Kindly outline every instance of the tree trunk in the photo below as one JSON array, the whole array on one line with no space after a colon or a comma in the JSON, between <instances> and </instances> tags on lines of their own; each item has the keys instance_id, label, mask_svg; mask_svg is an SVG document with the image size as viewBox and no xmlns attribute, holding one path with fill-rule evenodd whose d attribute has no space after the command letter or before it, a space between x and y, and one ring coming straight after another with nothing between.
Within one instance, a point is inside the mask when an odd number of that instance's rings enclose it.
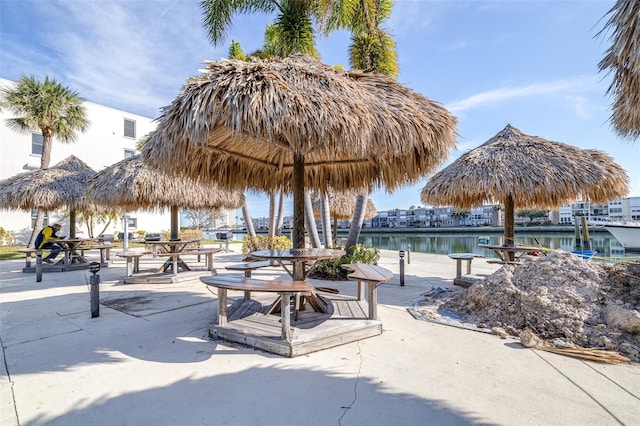
<instances>
[{"instance_id":1,"label":"tree trunk","mask_svg":"<svg viewBox=\"0 0 640 426\"><path fill-rule=\"evenodd\" d=\"M179 240L179 207L177 206L171 206L171 224L170 229L171 227L170 240L173 240L171 241Z\"/></svg>"},{"instance_id":2,"label":"tree trunk","mask_svg":"<svg viewBox=\"0 0 640 426\"><path fill-rule=\"evenodd\" d=\"M69 238L76 238L76 210L74 209L70 209L69 214Z\"/></svg>"},{"instance_id":3,"label":"tree trunk","mask_svg":"<svg viewBox=\"0 0 640 426\"><path fill-rule=\"evenodd\" d=\"M38 208L37 213L36 220L34 226L28 245L29 248L34 248L36 238L41 229L44 227L44 211Z\"/></svg>"},{"instance_id":4,"label":"tree trunk","mask_svg":"<svg viewBox=\"0 0 640 426\"><path fill-rule=\"evenodd\" d=\"M504 222L504 235L505 239L504 244L508 246L512 246L515 245L514 234L514 201L510 193L505 199ZM507 260L513 261L514 259L515 253L509 251Z\"/></svg>"},{"instance_id":5,"label":"tree trunk","mask_svg":"<svg viewBox=\"0 0 640 426\"><path fill-rule=\"evenodd\" d=\"M280 236L282 234L284 215L284 200L285 196L284 191L280 190L279 197L279 201L277 218L276 229L276 235Z\"/></svg>"},{"instance_id":6,"label":"tree trunk","mask_svg":"<svg viewBox=\"0 0 640 426\"><path fill-rule=\"evenodd\" d=\"M312 248L320 248L321 246L315 219L313 213L313 209L310 190L304 190L304 201L305 219L306 225L309 235Z\"/></svg>"},{"instance_id":7,"label":"tree trunk","mask_svg":"<svg viewBox=\"0 0 640 426\"><path fill-rule=\"evenodd\" d=\"M247 235L251 237L255 237L256 233L252 222L252 218L249 209L246 199L244 203L242 206L242 211L247 231Z\"/></svg>"},{"instance_id":8,"label":"tree trunk","mask_svg":"<svg viewBox=\"0 0 640 426\"><path fill-rule=\"evenodd\" d=\"M331 248L334 244L332 237L330 211L329 203L329 199L327 195L323 194L320 199L321 203L322 230L325 248Z\"/></svg>"},{"instance_id":9,"label":"tree trunk","mask_svg":"<svg viewBox=\"0 0 640 426\"><path fill-rule=\"evenodd\" d=\"M304 220L305 222L304 207L304 158L302 154L298 153L294 153L293 178L293 218L292 241L293 249L305 249L305 233Z\"/></svg>"},{"instance_id":10,"label":"tree trunk","mask_svg":"<svg viewBox=\"0 0 640 426\"><path fill-rule=\"evenodd\" d=\"M268 232L268 236L271 240L275 235L276 222L275 201L276 195L275 191L269 194L269 219Z\"/></svg>"},{"instance_id":11,"label":"tree trunk","mask_svg":"<svg viewBox=\"0 0 640 426\"><path fill-rule=\"evenodd\" d=\"M53 133L51 130L41 129L43 137L43 149L41 157L41 162L40 169L46 169L49 167L51 155L51 150L53 138ZM44 211L38 208L36 219L32 233L28 245L30 248L34 248L35 240L37 236L40 231L44 226Z\"/></svg>"},{"instance_id":12,"label":"tree trunk","mask_svg":"<svg viewBox=\"0 0 640 426\"><path fill-rule=\"evenodd\" d=\"M345 245L345 250L348 254L351 247L355 246L357 244L364 219L368 196L365 194L360 194L357 198L354 214L348 236L347 241Z\"/></svg>"},{"instance_id":13,"label":"tree trunk","mask_svg":"<svg viewBox=\"0 0 640 426\"><path fill-rule=\"evenodd\" d=\"M337 245L337 241L338 223L338 218L334 216L333 221L333 242L336 246Z\"/></svg>"}]
</instances>

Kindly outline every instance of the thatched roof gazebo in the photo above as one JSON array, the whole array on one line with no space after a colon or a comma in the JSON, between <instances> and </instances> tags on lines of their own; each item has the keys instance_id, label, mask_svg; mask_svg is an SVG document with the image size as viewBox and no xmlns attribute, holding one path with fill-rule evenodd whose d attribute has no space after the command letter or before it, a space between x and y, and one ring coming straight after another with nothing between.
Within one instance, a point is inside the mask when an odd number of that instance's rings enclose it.
<instances>
[{"instance_id":1,"label":"thatched roof gazebo","mask_svg":"<svg viewBox=\"0 0 640 426\"><path fill-rule=\"evenodd\" d=\"M617 0L609 12L610 16L602 32L608 29L612 31L610 36L611 44L599 65L600 70L613 74L613 80L607 92L615 99L612 105L612 120L614 127L619 134L624 137L636 138L640 136L640 3L636 0Z\"/></svg>"},{"instance_id":2,"label":"thatched roof gazebo","mask_svg":"<svg viewBox=\"0 0 640 426\"><path fill-rule=\"evenodd\" d=\"M337 192L331 189L327 195L329 204L329 212L334 224L333 231L333 243L337 238L337 227L339 219L350 219L353 217L358 195L358 191L354 190ZM315 196L312 203L314 216L318 220L322 215L322 196ZM377 210L372 200L368 198L365 210L365 219L370 219L376 216Z\"/></svg>"},{"instance_id":3,"label":"thatched roof gazebo","mask_svg":"<svg viewBox=\"0 0 640 426\"><path fill-rule=\"evenodd\" d=\"M557 206L573 201L580 196L593 202L604 202L624 196L628 191L629 179L625 171L606 154L598 150L582 149L562 143L549 141L539 137L527 135L509 124L503 130L482 145L465 153L451 164L433 176L421 191L422 203L436 205L450 205L462 208L468 208L481 205L485 202L501 201L504 206L505 223L504 227L505 245L514 245L514 208L540 207L545 208Z\"/></svg>"},{"instance_id":4,"label":"thatched roof gazebo","mask_svg":"<svg viewBox=\"0 0 640 426\"><path fill-rule=\"evenodd\" d=\"M159 210L167 207L171 209L171 239L175 240L179 238L178 212L180 207L196 209L240 208L246 199L242 191L223 190L214 184L206 184L198 183L188 177L169 176L146 165L139 156L133 156L112 165L104 169L91 178L85 195L94 202L104 206L126 211L137 210Z\"/></svg>"},{"instance_id":5,"label":"thatched roof gazebo","mask_svg":"<svg viewBox=\"0 0 640 426\"><path fill-rule=\"evenodd\" d=\"M29 211L33 209L39 209L50 211L66 207L70 212L69 238L75 238L76 230L75 224L76 220L76 210L92 210L96 207L83 195L88 181L96 172L78 158L72 155L52 167L45 169L39 169L18 174L0 181L0 209L16 209Z\"/></svg>"},{"instance_id":6,"label":"thatched roof gazebo","mask_svg":"<svg viewBox=\"0 0 640 426\"><path fill-rule=\"evenodd\" d=\"M369 189L384 187L390 190L415 181L433 171L446 157L455 144L455 119L445 108L385 76L339 70L307 57L294 56L283 59L250 62L231 60L208 62L202 76L190 79L172 104L164 109L157 127L143 148L142 155L153 167L173 173L184 173L196 179L238 189L250 188L267 191L278 188L293 194L294 213L293 250L304 250L304 188L327 192L329 188L346 190L365 186Z\"/></svg>"}]
</instances>

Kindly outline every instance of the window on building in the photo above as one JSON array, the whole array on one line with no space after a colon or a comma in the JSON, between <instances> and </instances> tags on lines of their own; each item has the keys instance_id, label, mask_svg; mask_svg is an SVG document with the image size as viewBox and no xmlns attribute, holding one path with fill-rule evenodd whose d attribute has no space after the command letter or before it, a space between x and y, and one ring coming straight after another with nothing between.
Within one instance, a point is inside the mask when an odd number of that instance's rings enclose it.
<instances>
[{"instance_id":1,"label":"window on building","mask_svg":"<svg viewBox=\"0 0 640 426\"><path fill-rule=\"evenodd\" d=\"M128 149L124 149L124 156L125 160L127 158L133 157L135 155L135 151L133 150Z\"/></svg>"},{"instance_id":2,"label":"window on building","mask_svg":"<svg viewBox=\"0 0 640 426\"><path fill-rule=\"evenodd\" d=\"M124 137L130 138L134 138L135 140L136 134L136 123L134 120L126 119L125 117L124 122Z\"/></svg>"},{"instance_id":3,"label":"window on building","mask_svg":"<svg viewBox=\"0 0 640 426\"><path fill-rule=\"evenodd\" d=\"M32 147L31 154L41 156L43 152L43 136L40 134L32 133Z\"/></svg>"},{"instance_id":4,"label":"window on building","mask_svg":"<svg viewBox=\"0 0 640 426\"><path fill-rule=\"evenodd\" d=\"M37 217L38 210L31 210L31 229L35 228L35 225ZM44 219L43 226L48 226L49 224L49 219L48 212L44 212Z\"/></svg>"}]
</instances>

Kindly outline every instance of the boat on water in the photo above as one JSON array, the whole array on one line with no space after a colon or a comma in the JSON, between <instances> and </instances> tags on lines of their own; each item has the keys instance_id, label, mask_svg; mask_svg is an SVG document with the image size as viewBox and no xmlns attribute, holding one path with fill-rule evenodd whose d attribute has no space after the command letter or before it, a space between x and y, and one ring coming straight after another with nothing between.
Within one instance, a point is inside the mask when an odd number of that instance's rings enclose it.
<instances>
[{"instance_id":1,"label":"boat on water","mask_svg":"<svg viewBox=\"0 0 640 426\"><path fill-rule=\"evenodd\" d=\"M613 235L624 248L627 251L640 252L640 223L607 223L602 226Z\"/></svg>"}]
</instances>

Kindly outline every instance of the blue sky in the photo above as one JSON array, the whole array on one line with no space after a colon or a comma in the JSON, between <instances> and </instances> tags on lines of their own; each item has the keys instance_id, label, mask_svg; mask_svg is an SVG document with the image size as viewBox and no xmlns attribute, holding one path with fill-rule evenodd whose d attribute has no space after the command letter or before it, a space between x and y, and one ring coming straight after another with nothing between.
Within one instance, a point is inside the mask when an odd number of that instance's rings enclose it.
<instances>
[{"instance_id":1,"label":"blue sky","mask_svg":"<svg viewBox=\"0 0 640 426\"><path fill-rule=\"evenodd\" d=\"M448 162L489 139L509 124L528 134L585 148L600 149L612 156L630 175L632 196L640 196L640 141L623 140L615 134L609 121L611 99L605 94L611 79L596 68L609 44L606 36L597 36L614 1L562 1L396 0L392 16L384 25L396 41L400 71L398 80L414 90L445 105L459 120L457 150L451 152ZM16 81L23 74L53 77L79 92L86 100L154 118L158 116L160 108L170 103L190 75L196 75L205 61L225 57L231 39L239 41L246 53L262 45L264 27L274 18L266 15L237 15L226 42L216 47L211 46L203 29L199 1L132 0L110 1L67 0L58 1L2 0L0 4L0 77ZM378 210L420 206L419 193L427 177L418 183L389 194L382 190L371 195ZM348 65L349 34L341 32L327 38L317 37L317 44L324 63ZM250 209L254 216L266 216L268 203L265 196L250 194Z\"/></svg>"}]
</instances>

